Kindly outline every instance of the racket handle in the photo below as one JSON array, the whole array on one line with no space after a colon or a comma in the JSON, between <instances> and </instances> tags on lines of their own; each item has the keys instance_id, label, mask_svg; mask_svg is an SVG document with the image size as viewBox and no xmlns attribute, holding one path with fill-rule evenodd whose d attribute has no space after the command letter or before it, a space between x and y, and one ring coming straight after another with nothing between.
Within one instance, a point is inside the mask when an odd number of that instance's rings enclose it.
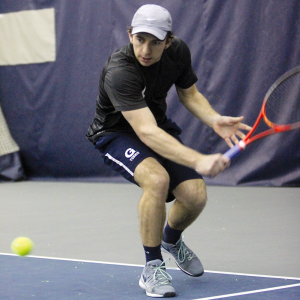
<instances>
[{"instance_id":1,"label":"racket handle","mask_svg":"<svg viewBox=\"0 0 300 300\"><path fill-rule=\"evenodd\" d=\"M231 159L235 156L245 148L245 143L242 141L241 140L239 144L237 144L231 148L226 152L222 155L226 156Z\"/></svg>"}]
</instances>

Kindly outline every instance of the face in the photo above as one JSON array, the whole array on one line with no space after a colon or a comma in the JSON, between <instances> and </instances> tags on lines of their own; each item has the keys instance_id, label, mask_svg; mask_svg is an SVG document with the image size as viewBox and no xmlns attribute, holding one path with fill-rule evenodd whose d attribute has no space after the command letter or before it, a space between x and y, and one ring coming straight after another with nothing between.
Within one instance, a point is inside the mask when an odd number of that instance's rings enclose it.
<instances>
[{"instance_id":1,"label":"face","mask_svg":"<svg viewBox=\"0 0 300 300\"><path fill-rule=\"evenodd\" d=\"M152 65L160 60L164 50L168 48L173 40L169 40L167 44L165 39L164 41L159 40L154 36L150 34L146 33L138 33L133 35L129 33L129 38L134 50L135 56L141 65L147 67Z\"/></svg>"}]
</instances>

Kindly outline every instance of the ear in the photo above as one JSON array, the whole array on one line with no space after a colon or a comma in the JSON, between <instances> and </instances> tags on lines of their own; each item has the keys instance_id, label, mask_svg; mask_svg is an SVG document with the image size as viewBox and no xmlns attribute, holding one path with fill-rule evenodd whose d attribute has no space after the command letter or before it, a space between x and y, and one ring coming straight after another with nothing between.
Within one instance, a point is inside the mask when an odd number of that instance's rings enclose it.
<instances>
[{"instance_id":1,"label":"ear","mask_svg":"<svg viewBox=\"0 0 300 300\"><path fill-rule=\"evenodd\" d=\"M171 44L173 39L172 38L168 38L168 39L164 48L167 49Z\"/></svg>"},{"instance_id":2,"label":"ear","mask_svg":"<svg viewBox=\"0 0 300 300\"><path fill-rule=\"evenodd\" d=\"M132 44L133 42L133 36L129 31L128 33L129 39Z\"/></svg>"}]
</instances>

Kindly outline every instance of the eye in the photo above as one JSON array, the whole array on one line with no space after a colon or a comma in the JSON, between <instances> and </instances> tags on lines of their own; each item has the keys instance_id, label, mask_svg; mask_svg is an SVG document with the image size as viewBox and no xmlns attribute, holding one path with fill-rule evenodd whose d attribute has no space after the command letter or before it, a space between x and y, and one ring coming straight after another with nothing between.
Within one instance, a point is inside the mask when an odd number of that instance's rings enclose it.
<instances>
[{"instance_id":1,"label":"eye","mask_svg":"<svg viewBox=\"0 0 300 300\"><path fill-rule=\"evenodd\" d=\"M155 46L159 46L161 43L162 42L156 41L154 43Z\"/></svg>"},{"instance_id":2,"label":"eye","mask_svg":"<svg viewBox=\"0 0 300 300\"><path fill-rule=\"evenodd\" d=\"M140 44L141 42L142 44L143 40L142 38L137 36L136 39Z\"/></svg>"}]
</instances>

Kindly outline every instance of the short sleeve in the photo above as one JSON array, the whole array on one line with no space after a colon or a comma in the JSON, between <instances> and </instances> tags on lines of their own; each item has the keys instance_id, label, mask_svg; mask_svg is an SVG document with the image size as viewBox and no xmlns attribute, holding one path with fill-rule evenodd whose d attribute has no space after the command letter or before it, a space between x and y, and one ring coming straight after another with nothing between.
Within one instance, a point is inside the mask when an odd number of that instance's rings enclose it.
<instances>
[{"instance_id":1,"label":"short sleeve","mask_svg":"<svg viewBox=\"0 0 300 300\"><path fill-rule=\"evenodd\" d=\"M142 77L138 74L134 67L130 66L126 67L116 67L111 69L106 73L104 81L104 88L110 100L116 111L128 111L143 108L147 106L146 102L144 98L144 86Z\"/></svg>"},{"instance_id":2,"label":"short sleeve","mask_svg":"<svg viewBox=\"0 0 300 300\"><path fill-rule=\"evenodd\" d=\"M178 54L183 65L183 69L181 74L180 75L177 79L175 83L178 87L185 89L190 87L195 83L199 80L198 79L192 67L191 53L187 45L181 40L180 41L180 48L178 52Z\"/></svg>"}]
</instances>

